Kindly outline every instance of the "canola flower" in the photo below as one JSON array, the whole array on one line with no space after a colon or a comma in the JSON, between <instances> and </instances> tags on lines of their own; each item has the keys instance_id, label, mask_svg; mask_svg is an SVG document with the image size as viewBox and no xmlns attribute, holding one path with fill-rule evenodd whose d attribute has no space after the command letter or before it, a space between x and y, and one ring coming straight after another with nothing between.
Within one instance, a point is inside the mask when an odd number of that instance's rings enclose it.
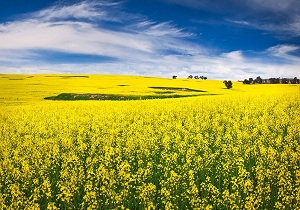
<instances>
[{"instance_id":1,"label":"canola flower","mask_svg":"<svg viewBox=\"0 0 300 210\"><path fill-rule=\"evenodd\" d=\"M300 87L293 85L261 85L245 86L234 83L232 90L224 90L222 82L204 81L167 80L154 78L144 78L149 83L139 83L143 78L98 76L68 78L48 77L42 75L30 77L17 75L1 75L1 86L5 87L0 95L0 209L300 209ZM218 93L223 95L192 97L188 98L127 101L43 101L45 96L62 92L97 92L100 85L103 92L126 92L135 91L141 94L149 94L147 87L160 82L168 85L202 89L212 93ZM126 82L126 86L117 86Z\"/></svg>"}]
</instances>

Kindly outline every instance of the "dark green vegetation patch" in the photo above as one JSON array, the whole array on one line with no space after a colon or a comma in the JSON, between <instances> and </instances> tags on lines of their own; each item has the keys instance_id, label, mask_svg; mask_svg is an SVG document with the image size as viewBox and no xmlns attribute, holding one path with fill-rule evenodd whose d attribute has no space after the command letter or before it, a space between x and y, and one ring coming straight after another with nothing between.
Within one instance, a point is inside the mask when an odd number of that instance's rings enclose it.
<instances>
[{"instance_id":1,"label":"dark green vegetation patch","mask_svg":"<svg viewBox=\"0 0 300 210\"><path fill-rule=\"evenodd\" d=\"M199 95L146 95L140 96L132 95L128 95L108 94L85 94L67 93L62 93L56 96L45 97L44 99L49 100L63 100L67 101L82 100L138 100L155 99L174 98L201 96Z\"/></svg>"},{"instance_id":2,"label":"dark green vegetation patch","mask_svg":"<svg viewBox=\"0 0 300 210\"><path fill-rule=\"evenodd\" d=\"M178 91L193 92L205 92L207 91L192 89L188 88L176 87L149 87L149 88L162 90L169 91Z\"/></svg>"}]
</instances>

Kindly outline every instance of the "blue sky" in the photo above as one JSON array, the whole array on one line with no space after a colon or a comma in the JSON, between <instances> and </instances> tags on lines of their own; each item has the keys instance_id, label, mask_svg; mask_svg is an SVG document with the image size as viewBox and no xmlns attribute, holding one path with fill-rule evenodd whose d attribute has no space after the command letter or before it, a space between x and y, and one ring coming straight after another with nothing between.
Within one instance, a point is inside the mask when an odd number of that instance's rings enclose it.
<instances>
[{"instance_id":1,"label":"blue sky","mask_svg":"<svg viewBox=\"0 0 300 210\"><path fill-rule=\"evenodd\" d=\"M175 75L179 77L186 77L190 75L202 75L212 79L223 79L242 80L246 78L259 76L263 78L274 77L300 77L300 4L295 0L250 0L246 1L234 0L184 0L105 0L65 1L35 0L0 0L0 73L73 73L78 74L85 73L108 74L137 75L168 77Z\"/></svg>"}]
</instances>

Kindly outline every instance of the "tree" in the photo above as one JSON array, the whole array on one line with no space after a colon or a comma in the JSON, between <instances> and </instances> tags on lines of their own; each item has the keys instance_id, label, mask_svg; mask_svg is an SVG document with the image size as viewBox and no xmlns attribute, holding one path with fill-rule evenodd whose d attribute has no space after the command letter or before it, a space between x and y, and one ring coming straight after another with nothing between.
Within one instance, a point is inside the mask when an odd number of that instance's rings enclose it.
<instances>
[{"instance_id":1,"label":"tree","mask_svg":"<svg viewBox=\"0 0 300 210\"><path fill-rule=\"evenodd\" d=\"M229 81L224 80L223 82L227 88L228 89L232 88L232 83L229 79Z\"/></svg>"},{"instance_id":2,"label":"tree","mask_svg":"<svg viewBox=\"0 0 300 210\"><path fill-rule=\"evenodd\" d=\"M294 84L299 84L299 79L296 78L298 77L294 77L293 81L291 82Z\"/></svg>"},{"instance_id":3,"label":"tree","mask_svg":"<svg viewBox=\"0 0 300 210\"><path fill-rule=\"evenodd\" d=\"M189 75L188 78L188 79L192 79L193 77L193 75Z\"/></svg>"},{"instance_id":4,"label":"tree","mask_svg":"<svg viewBox=\"0 0 300 210\"><path fill-rule=\"evenodd\" d=\"M243 82L243 84L250 84L249 80L245 79Z\"/></svg>"},{"instance_id":5,"label":"tree","mask_svg":"<svg viewBox=\"0 0 300 210\"><path fill-rule=\"evenodd\" d=\"M249 78L249 84L253 84L253 78Z\"/></svg>"},{"instance_id":6,"label":"tree","mask_svg":"<svg viewBox=\"0 0 300 210\"><path fill-rule=\"evenodd\" d=\"M282 85L283 84L288 84L289 83L288 79L284 78L281 80Z\"/></svg>"},{"instance_id":7,"label":"tree","mask_svg":"<svg viewBox=\"0 0 300 210\"><path fill-rule=\"evenodd\" d=\"M277 80L276 82L276 78L271 78L269 79L271 84L276 84Z\"/></svg>"},{"instance_id":8,"label":"tree","mask_svg":"<svg viewBox=\"0 0 300 210\"><path fill-rule=\"evenodd\" d=\"M259 76L255 79L255 83L262 84L262 80L260 76Z\"/></svg>"}]
</instances>

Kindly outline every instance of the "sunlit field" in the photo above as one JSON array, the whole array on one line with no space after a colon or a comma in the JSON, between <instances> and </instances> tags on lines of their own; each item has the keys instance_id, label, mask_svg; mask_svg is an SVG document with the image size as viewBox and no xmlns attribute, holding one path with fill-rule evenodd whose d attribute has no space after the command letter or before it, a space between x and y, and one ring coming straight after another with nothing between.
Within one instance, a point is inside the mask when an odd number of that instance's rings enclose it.
<instances>
[{"instance_id":1,"label":"sunlit field","mask_svg":"<svg viewBox=\"0 0 300 210\"><path fill-rule=\"evenodd\" d=\"M239 82L233 82L233 89L227 89L221 81L101 75L0 75L0 209L300 209L300 85L287 84L245 85ZM119 97L114 100L45 100L46 97L56 96L62 93L83 94L113 94ZM153 99L138 100L150 95Z\"/></svg>"}]
</instances>

